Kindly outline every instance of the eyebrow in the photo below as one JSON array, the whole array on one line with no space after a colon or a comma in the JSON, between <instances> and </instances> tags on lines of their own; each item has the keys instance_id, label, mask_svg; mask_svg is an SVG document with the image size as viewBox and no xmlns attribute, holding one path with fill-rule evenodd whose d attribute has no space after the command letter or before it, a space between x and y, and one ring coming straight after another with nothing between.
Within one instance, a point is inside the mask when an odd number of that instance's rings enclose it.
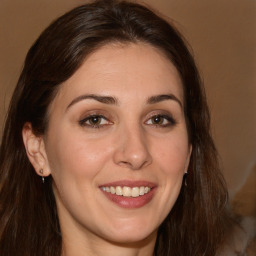
<instances>
[{"instance_id":1,"label":"eyebrow","mask_svg":"<svg viewBox=\"0 0 256 256\"><path fill-rule=\"evenodd\" d=\"M163 95L158 95L149 97L147 101L148 104L154 104L167 100L173 100L177 102L180 106L182 108L183 108L183 104L182 103L175 95L171 94L161 94Z\"/></svg>"},{"instance_id":2,"label":"eyebrow","mask_svg":"<svg viewBox=\"0 0 256 256\"><path fill-rule=\"evenodd\" d=\"M105 96L94 94L83 94L85 95L81 95L72 100L70 104L67 106L67 110L68 109L75 104L83 100L91 99L99 102L102 103L110 105L117 105L119 104L117 99L115 97L109 96ZM183 108L181 101L174 95L172 94L160 94L162 95L157 95L149 97L146 102L151 105L152 104L160 103L160 102L168 100L173 100L175 101Z\"/></svg>"},{"instance_id":3,"label":"eyebrow","mask_svg":"<svg viewBox=\"0 0 256 256\"><path fill-rule=\"evenodd\" d=\"M101 103L112 105L118 105L118 101L115 97L109 96L104 96L93 94L86 94L77 97L71 101L71 102L67 107L67 109L71 107L73 105L83 100L90 99L95 100Z\"/></svg>"}]
</instances>

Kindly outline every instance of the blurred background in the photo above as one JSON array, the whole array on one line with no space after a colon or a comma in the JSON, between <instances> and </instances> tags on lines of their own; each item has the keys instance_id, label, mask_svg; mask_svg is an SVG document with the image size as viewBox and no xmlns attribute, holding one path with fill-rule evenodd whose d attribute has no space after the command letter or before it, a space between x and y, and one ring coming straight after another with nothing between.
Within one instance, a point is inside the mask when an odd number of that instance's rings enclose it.
<instances>
[{"instance_id":1,"label":"blurred background","mask_svg":"<svg viewBox=\"0 0 256 256\"><path fill-rule=\"evenodd\" d=\"M166 18L174 23L187 39L190 44L204 81L212 116L212 131L221 159L221 163L230 193L233 211L247 220L256 217L256 0L250 0L151 0L137 1L149 5L160 12ZM39 35L42 30L55 18L74 7L87 2L80 0L25 0L0 0L0 7L0 133L2 129L5 116L11 95L21 70L25 56L29 48Z\"/></svg>"}]
</instances>

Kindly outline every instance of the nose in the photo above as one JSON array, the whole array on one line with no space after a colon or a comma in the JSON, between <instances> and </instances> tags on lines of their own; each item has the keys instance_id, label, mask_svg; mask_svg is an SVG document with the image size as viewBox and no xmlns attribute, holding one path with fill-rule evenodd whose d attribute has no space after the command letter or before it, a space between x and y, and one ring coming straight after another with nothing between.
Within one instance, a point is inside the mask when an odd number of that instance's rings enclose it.
<instances>
[{"instance_id":1,"label":"nose","mask_svg":"<svg viewBox=\"0 0 256 256\"><path fill-rule=\"evenodd\" d=\"M128 168L132 170L139 170L151 164L152 160L152 157L149 150L149 146L145 135L142 129L138 128L136 129L126 129L120 132L120 135L117 142L115 151L114 156L114 161L117 165Z\"/></svg>"}]
</instances>

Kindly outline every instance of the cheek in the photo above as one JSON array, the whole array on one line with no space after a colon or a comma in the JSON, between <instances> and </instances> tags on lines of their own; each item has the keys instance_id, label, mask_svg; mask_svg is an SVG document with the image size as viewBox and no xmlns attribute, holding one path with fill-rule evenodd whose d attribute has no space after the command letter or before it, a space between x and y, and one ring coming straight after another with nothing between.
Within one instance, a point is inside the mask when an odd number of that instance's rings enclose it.
<instances>
[{"instance_id":1,"label":"cheek","mask_svg":"<svg viewBox=\"0 0 256 256\"><path fill-rule=\"evenodd\" d=\"M156 158L161 169L167 176L177 176L184 175L182 174L186 171L185 169L189 160L190 155L187 137L185 136L173 136L171 137L166 139L162 141L161 145L158 147L155 153L155 158Z\"/></svg>"},{"instance_id":2,"label":"cheek","mask_svg":"<svg viewBox=\"0 0 256 256\"><path fill-rule=\"evenodd\" d=\"M57 180L76 179L78 183L83 177L91 181L103 167L103 166L107 164L111 149L107 146L111 144L106 140L91 140L87 138L81 134L77 133L65 132L65 137L60 134L54 139L51 147L49 147L48 153L48 157L50 165L51 172L54 180L58 182Z\"/></svg>"},{"instance_id":3,"label":"cheek","mask_svg":"<svg viewBox=\"0 0 256 256\"><path fill-rule=\"evenodd\" d=\"M159 171L158 175L162 181L160 189L163 193L165 202L168 200L171 208L178 196L181 187L184 174L186 171L186 167L190 157L190 152L188 144L187 136L172 136L168 137L164 140L162 142L158 148L155 152L155 160L158 167L158 171Z\"/></svg>"}]
</instances>

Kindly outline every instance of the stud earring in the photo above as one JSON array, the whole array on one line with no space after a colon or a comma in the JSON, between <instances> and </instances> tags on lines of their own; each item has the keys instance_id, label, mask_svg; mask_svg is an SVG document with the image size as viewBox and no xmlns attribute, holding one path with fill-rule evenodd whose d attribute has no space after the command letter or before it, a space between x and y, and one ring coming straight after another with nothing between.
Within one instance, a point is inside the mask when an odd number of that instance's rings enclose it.
<instances>
[{"instance_id":1,"label":"stud earring","mask_svg":"<svg viewBox=\"0 0 256 256\"><path fill-rule=\"evenodd\" d=\"M188 172L185 172L183 178L183 182L185 186L186 188L187 186L187 178Z\"/></svg>"},{"instance_id":2,"label":"stud earring","mask_svg":"<svg viewBox=\"0 0 256 256\"><path fill-rule=\"evenodd\" d=\"M45 177L44 179L43 173L43 169L41 169L40 168L39 173L42 174L41 178L42 176L42 183L46 182L45 181Z\"/></svg>"}]
</instances>

